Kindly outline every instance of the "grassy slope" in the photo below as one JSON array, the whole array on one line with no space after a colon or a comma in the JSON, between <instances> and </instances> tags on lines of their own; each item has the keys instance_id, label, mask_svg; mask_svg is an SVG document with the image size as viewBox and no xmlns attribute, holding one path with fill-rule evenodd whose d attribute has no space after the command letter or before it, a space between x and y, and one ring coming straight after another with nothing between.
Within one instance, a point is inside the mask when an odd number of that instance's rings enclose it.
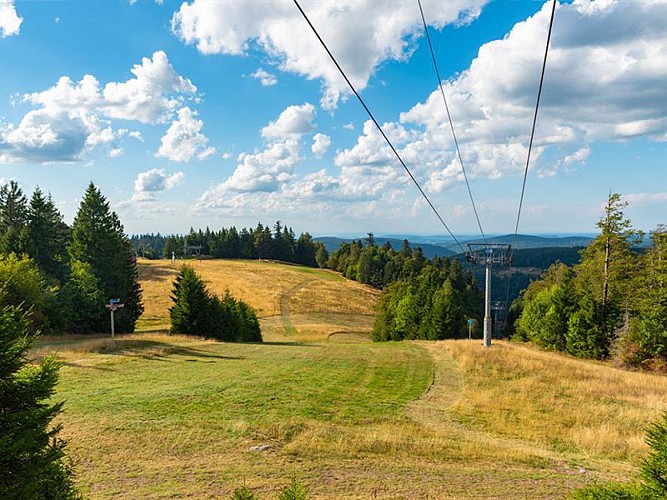
<instances>
[{"instance_id":1,"label":"grassy slope","mask_svg":"<svg viewBox=\"0 0 667 500\"><path fill-rule=\"evenodd\" d=\"M375 296L364 288L326 272L268 263L233 261L195 263L215 290L227 288L260 310L267 345L221 344L209 341L151 333L122 337L113 351L105 340L76 341L59 348L64 364L58 397L66 400L66 411L62 418L85 493L92 497L224 497L244 482L263 498L271 498L297 472L316 498L560 498L576 486L595 480L629 477L644 451L643 427L661 411L667 398L667 378L621 371L501 342L488 351L469 341L373 344L357 340L370 327ZM151 301L143 328L165 323L157 307L160 290L168 290L169 265L152 263L142 269L142 277L154 276L153 283L145 282L146 298ZM256 445L270 445L267 451L251 451Z\"/></svg>"}]
</instances>

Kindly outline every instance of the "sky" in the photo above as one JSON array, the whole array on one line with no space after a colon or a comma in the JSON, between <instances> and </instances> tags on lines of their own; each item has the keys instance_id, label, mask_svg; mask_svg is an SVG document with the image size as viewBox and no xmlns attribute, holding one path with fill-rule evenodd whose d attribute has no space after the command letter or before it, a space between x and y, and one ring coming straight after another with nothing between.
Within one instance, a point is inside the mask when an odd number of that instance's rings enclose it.
<instances>
[{"instance_id":1,"label":"sky","mask_svg":"<svg viewBox=\"0 0 667 500\"><path fill-rule=\"evenodd\" d=\"M15 180L29 196L37 185L51 195L68 222L72 221L88 183L95 182L120 217L127 233L185 233L191 228L243 227L280 220L295 229L316 235L385 234L446 234L444 229L347 86L291 0L60 0L0 0L0 184ZM648 231L667 220L667 0L578 0L558 3L519 228L519 233L593 233L609 192L619 192L629 205L625 211L636 227ZM421 0L472 195L486 235L514 232L552 1L492 0ZM417 0L300 0L301 5L407 165L449 227L457 235L480 234L425 38Z\"/></svg>"}]
</instances>

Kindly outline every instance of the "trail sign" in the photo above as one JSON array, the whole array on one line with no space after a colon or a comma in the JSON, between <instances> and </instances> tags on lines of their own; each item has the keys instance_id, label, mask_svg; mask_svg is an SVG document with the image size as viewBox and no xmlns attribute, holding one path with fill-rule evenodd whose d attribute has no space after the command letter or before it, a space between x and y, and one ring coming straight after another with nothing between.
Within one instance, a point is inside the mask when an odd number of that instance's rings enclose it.
<instances>
[{"instance_id":1,"label":"trail sign","mask_svg":"<svg viewBox=\"0 0 667 500\"><path fill-rule=\"evenodd\" d=\"M124 303L120 303L120 299L110 299L109 303L105 307L110 310L111 320L111 325L112 343L116 344L115 343L115 334L114 317L114 313L116 310L124 307Z\"/></svg>"}]
</instances>

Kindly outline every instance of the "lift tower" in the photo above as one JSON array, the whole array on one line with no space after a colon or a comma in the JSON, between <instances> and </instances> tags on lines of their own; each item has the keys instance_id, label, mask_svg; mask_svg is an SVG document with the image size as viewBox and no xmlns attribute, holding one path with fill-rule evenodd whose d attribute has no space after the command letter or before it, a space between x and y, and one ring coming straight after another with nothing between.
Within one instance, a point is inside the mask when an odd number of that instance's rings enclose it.
<instances>
[{"instance_id":1,"label":"lift tower","mask_svg":"<svg viewBox=\"0 0 667 500\"><path fill-rule=\"evenodd\" d=\"M486 276L485 277L485 304L484 327L484 347L490 347L492 334L491 301L491 270L492 264L507 265L511 265L511 244L479 243L467 243L469 250L466 256L466 261L476 264L481 264L485 265Z\"/></svg>"}]
</instances>

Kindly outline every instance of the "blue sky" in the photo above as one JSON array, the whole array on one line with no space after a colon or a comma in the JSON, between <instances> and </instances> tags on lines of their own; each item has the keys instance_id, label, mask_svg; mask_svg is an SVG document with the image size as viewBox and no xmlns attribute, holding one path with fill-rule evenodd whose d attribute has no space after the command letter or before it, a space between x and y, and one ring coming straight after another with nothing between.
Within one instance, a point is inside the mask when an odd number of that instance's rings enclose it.
<instances>
[{"instance_id":1,"label":"blue sky","mask_svg":"<svg viewBox=\"0 0 667 500\"><path fill-rule=\"evenodd\" d=\"M89 182L96 182L120 216L127 232L185 232L191 227L245 226L281 220L297 230L317 234L391 233L438 234L444 231L343 82L290 0L160 2L155 0L64 1L0 0L0 183L16 179L28 194L37 186L51 193L69 223ZM520 231L524 233L593 232L609 190L622 193L630 205L626 211L637 227L648 230L666 221L667 203L667 1L582 0L558 5ZM491 235L513 232L550 7L540 1L424 0L423 4L467 172L484 231ZM351 0L335 2L302 0L304 8L454 233L475 234L477 229L428 52L416 1Z\"/></svg>"}]
</instances>

